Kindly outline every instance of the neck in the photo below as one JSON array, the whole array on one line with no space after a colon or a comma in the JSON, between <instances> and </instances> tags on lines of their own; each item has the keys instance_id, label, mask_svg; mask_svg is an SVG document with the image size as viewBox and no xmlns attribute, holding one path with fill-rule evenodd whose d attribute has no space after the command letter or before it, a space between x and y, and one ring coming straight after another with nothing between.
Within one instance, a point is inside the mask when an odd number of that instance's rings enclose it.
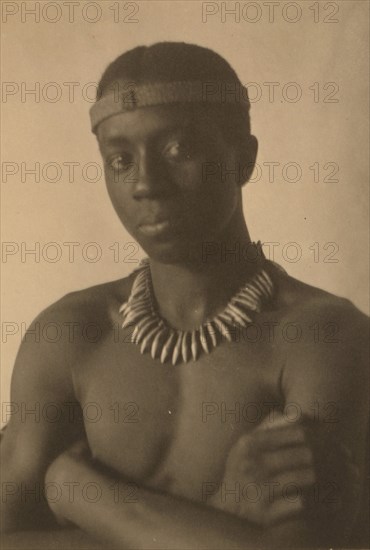
<instances>
[{"instance_id":1,"label":"neck","mask_svg":"<svg viewBox=\"0 0 370 550\"><path fill-rule=\"evenodd\" d=\"M231 297L255 272L259 263L252 245L244 219L242 218L242 223L235 224L222 234L222 238L204 244L201 256L189 263L165 264L153 260L150 261L153 288L159 314L168 321L171 326L184 330L190 330L206 321L206 319L214 316L225 307Z\"/></svg>"}]
</instances>

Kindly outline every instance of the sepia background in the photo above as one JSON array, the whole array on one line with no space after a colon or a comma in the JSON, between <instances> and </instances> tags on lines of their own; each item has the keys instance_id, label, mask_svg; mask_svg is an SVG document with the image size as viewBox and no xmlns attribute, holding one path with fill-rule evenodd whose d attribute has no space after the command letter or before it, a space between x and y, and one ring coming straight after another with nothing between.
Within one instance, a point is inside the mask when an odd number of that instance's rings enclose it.
<instances>
[{"instance_id":1,"label":"sepia background","mask_svg":"<svg viewBox=\"0 0 370 550\"><path fill-rule=\"evenodd\" d=\"M107 64L124 51L137 45L166 40L191 42L214 49L231 63L244 85L250 85L252 130L259 140L258 169L244 191L245 212L252 239L275 244L266 246L265 254L282 265L292 276L351 300L361 310L368 313L368 38L367 34L368 2L360 0L328 2L279 2L271 14L271 2L237 2L164 1L108 2L76 2L74 15L64 6L61 15L51 1L38 18L21 11L21 3L32 9L36 2L4 2L2 6L2 244L2 400L9 400L10 377L23 330L40 311L68 292L125 276L142 255L118 221L111 205L97 167L101 163L95 138L90 132L88 112L94 93L94 86ZM25 171L39 163L40 176ZM39 257L25 252L36 248ZM24 93L34 88L36 95Z\"/></svg>"}]
</instances>

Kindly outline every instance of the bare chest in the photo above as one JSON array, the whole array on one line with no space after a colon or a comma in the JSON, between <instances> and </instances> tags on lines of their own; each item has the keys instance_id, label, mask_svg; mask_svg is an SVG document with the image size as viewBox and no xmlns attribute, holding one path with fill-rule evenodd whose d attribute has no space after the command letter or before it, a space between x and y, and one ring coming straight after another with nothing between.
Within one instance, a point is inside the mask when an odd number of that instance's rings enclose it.
<instances>
[{"instance_id":1,"label":"bare chest","mask_svg":"<svg viewBox=\"0 0 370 550\"><path fill-rule=\"evenodd\" d=\"M249 342L223 343L209 355L204 355L195 362L173 366L153 360L147 355L141 355L137 346L129 343L120 344L106 341L80 365L77 378L86 431L93 454L99 460L128 480L163 489L200 501L204 483L220 481L228 452L239 436L254 428L278 401L278 359L268 345L253 345Z\"/></svg>"}]
</instances>

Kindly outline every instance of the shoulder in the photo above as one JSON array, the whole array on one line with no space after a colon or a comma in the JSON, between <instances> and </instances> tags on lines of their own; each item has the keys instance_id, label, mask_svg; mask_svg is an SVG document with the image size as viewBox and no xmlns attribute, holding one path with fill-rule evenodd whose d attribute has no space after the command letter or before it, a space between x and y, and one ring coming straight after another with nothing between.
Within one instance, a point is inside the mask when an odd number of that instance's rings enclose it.
<instances>
[{"instance_id":1,"label":"shoulder","mask_svg":"<svg viewBox=\"0 0 370 550\"><path fill-rule=\"evenodd\" d=\"M74 323L76 324L97 323L103 327L111 322L118 312L120 305L128 298L133 279L133 273L125 278L97 285L69 293L52 304L40 313L34 322L38 322L44 325L50 323L54 323L58 326L60 325L67 326Z\"/></svg>"},{"instance_id":2,"label":"shoulder","mask_svg":"<svg viewBox=\"0 0 370 550\"><path fill-rule=\"evenodd\" d=\"M286 274L281 273L274 270L274 280L276 288L275 306L279 314L279 318L282 324L295 323L303 330L319 331L320 326L324 331L326 325L327 331L331 328L333 332L338 332L342 338L358 341L362 339L367 340L368 317L357 308L350 300L335 295L322 289L304 283Z\"/></svg>"},{"instance_id":3,"label":"shoulder","mask_svg":"<svg viewBox=\"0 0 370 550\"><path fill-rule=\"evenodd\" d=\"M365 404L369 377L368 360L368 317L360 311L348 300L304 283L284 274L277 273L275 277L276 281L276 295L275 306L279 314L279 322L283 328L280 343L285 359L281 380L283 393L313 399L314 396L330 401L346 400L349 392L352 406L354 398Z\"/></svg>"},{"instance_id":4,"label":"shoulder","mask_svg":"<svg viewBox=\"0 0 370 550\"><path fill-rule=\"evenodd\" d=\"M37 371L44 365L46 369L57 369L61 372L68 372L68 365L74 364L84 353L96 350L96 344L103 342L112 327L120 321L119 308L129 294L133 279L132 274L126 278L115 281L97 285L69 293L43 310L33 321L24 335L17 357L14 373L21 372L32 363Z\"/></svg>"},{"instance_id":5,"label":"shoulder","mask_svg":"<svg viewBox=\"0 0 370 550\"><path fill-rule=\"evenodd\" d=\"M70 293L66 295L42 311L32 322L23 338L15 363L12 378L12 387L16 395L29 392L31 387L36 394L40 393L45 385L59 388L59 393L73 394L70 368L87 354L96 351L96 344L103 341L115 321L114 316L119 314L119 307L129 294L132 281L132 274L129 277L115 281L98 285Z\"/></svg>"}]
</instances>

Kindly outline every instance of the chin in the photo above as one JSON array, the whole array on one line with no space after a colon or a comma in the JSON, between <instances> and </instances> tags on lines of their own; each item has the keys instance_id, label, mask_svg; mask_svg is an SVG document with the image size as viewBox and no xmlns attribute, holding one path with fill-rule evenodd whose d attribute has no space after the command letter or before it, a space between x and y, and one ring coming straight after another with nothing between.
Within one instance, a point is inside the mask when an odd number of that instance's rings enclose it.
<instances>
[{"instance_id":1,"label":"chin","mask_svg":"<svg viewBox=\"0 0 370 550\"><path fill-rule=\"evenodd\" d=\"M192 248L189 243L177 242L159 242L155 243L139 243L150 259L165 264L187 264L192 263Z\"/></svg>"}]
</instances>

